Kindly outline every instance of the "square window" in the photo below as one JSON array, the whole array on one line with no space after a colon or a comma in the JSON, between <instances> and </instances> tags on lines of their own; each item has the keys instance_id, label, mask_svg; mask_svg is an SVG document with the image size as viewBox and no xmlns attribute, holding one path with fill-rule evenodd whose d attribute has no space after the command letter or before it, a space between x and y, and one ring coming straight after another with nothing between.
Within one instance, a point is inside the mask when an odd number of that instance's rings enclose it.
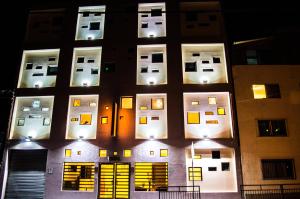
<instances>
[{"instance_id":1,"label":"square window","mask_svg":"<svg viewBox=\"0 0 300 199\"><path fill-rule=\"evenodd\" d=\"M81 155L81 151L77 151L77 155Z\"/></svg>"},{"instance_id":2,"label":"square window","mask_svg":"<svg viewBox=\"0 0 300 199\"><path fill-rule=\"evenodd\" d=\"M26 66L26 70L31 70L33 68L33 64L31 63L27 63Z\"/></svg>"},{"instance_id":3,"label":"square window","mask_svg":"<svg viewBox=\"0 0 300 199\"><path fill-rule=\"evenodd\" d=\"M121 108L124 109L132 109L133 105L133 97L121 97Z\"/></svg>"},{"instance_id":4,"label":"square window","mask_svg":"<svg viewBox=\"0 0 300 199\"><path fill-rule=\"evenodd\" d=\"M148 67L141 67L141 73L148 73Z\"/></svg>"},{"instance_id":5,"label":"square window","mask_svg":"<svg viewBox=\"0 0 300 199\"><path fill-rule=\"evenodd\" d=\"M32 103L32 108L40 108L41 104L42 103L38 100L34 100Z\"/></svg>"},{"instance_id":6,"label":"square window","mask_svg":"<svg viewBox=\"0 0 300 199\"><path fill-rule=\"evenodd\" d=\"M25 122L25 118L20 118L16 121L18 121L17 124L17 126L24 126Z\"/></svg>"},{"instance_id":7,"label":"square window","mask_svg":"<svg viewBox=\"0 0 300 199\"><path fill-rule=\"evenodd\" d=\"M185 65L185 72L197 72L197 66L196 62L186 62Z\"/></svg>"},{"instance_id":8,"label":"square window","mask_svg":"<svg viewBox=\"0 0 300 199\"><path fill-rule=\"evenodd\" d=\"M78 57L77 59L77 63L84 63L85 58L83 57Z\"/></svg>"},{"instance_id":9,"label":"square window","mask_svg":"<svg viewBox=\"0 0 300 199\"><path fill-rule=\"evenodd\" d=\"M151 9L151 17L163 16L162 15L162 9Z\"/></svg>"},{"instance_id":10,"label":"square window","mask_svg":"<svg viewBox=\"0 0 300 199\"><path fill-rule=\"evenodd\" d=\"M160 157L168 157L168 149L160 149Z\"/></svg>"},{"instance_id":11,"label":"square window","mask_svg":"<svg viewBox=\"0 0 300 199\"><path fill-rule=\"evenodd\" d=\"M99 157L103 158L107 157L107 150L101 149L99 151Z\"/></svg>"},{"instance_id":12,"label":"square window","mask_svg":"<svg viewBox=\"0 0 300 199\"><path fill-rule=\"evenodd\" d=\"M147 116L143 116L139 118L139 124L147 124Z\"/></svg>"},{"instance_id":13,"label":"square window","mask_svg":"<svg viewBox=\"0 0 300 199\"><path fill-rule=\"evenodd\" d=\"M266 84L265 87L267 95L267 98L281 98L280 89L278 84Z\"/></svg>"},{"instance_id":14,"label":"square window","mask_svg":"<svg viewBox=\"0 0 300 199\"><path fill-rule=\"evenodd\" d=\"M44 118L43 121L43 126L49 126L51 122L50 118Z\"/></svg>"},{"instance_id":15,"label":"square window","mask_svg":"<svg viewBox=\"0 0 300 199\"><path fill-rule=\"evenodd\" d=\"M80 107L81 105L81 100L79 99L74 99L73 103L73 107Z\"/></svg>"},{"instance_id":16,"label":"square window","mask_svg":"<svg viewBox=\"0 0 300 199\"><path fill-rule=\"evenodd\" d=\"M220 153L220 151L212 151L212 159L220 159L221 158Z\"/></svg>"},{"instance_id":17,"label":"square window","mask_svg":"<svg viewBox=\"0 0 300 199\"><path fill-rule=\"evenodd\" d=\"M89 17L89 12L83 12L82 15L84 17Z\"/></svg>"},{"instance_id":18,"label":"square window","mask_svg":"<svg viewBox=\"0 0 300 199\"><path fill-rule=\"evenodd\" d=\"M70 149L65 149L65 157L71 157L72 155L72 150Z\"/></svg>"},{"instance_id":19,"label":"square window","mask_svg":"<svg viewBox=\"0 0 300 199\"><path fill-rule=\"evenodd\" d=\"M152 63L163 63L163 53L155 53L153 54L152 55Z\"/></svg>"},{"instance_id":20,"label":"square window","mask_svg":"<svg viewBox=\"0 0 300 199\"><path fill-rule=\"evenodd\" d=\"M106 115L105 117L101 117L101 124L108 124L108 117Z\"/></svg>"},{"instance_id":21,"label":"square window","mask_svg":"<svg viewBox=\"0 0 300 199\"><path fill-rule=\"evenodd\" d=\"M98 73L98 69L97 68L95 69L92 68L91 71L92 76L93 75L97 75Z\"/></svg>"},{"instance_id":22,"label":"square window","mask_svg":"<svg viewBox=\"0 0 300 199\"><path fill-rule=\"evenodd\" d=\"M116 156L118 155L118 152L114 151L116 152L113 152L113 155Z\"/></svg>"},{"instance_id":23,"label":"square window","mask_svg":"<svg viewBox=\"0 0 300 199\"><path fill-rule=\"evenodd\" d=\"M200 167L189 167L188 170L189 177L189 181L202 181L202 168Z\"/></svg>"},{"instance_id":24,"label":"square window","mask_svg":"<svg viewBox=\"0 0 300 199\"><path fill-rule=\"evenodd\" d=\"M217 64L215 63L221 63L221 61L219 57L213 57L213 63Z\"/></svg>"},{"instance_id":25,"label":"square window","mask_svg":"<svg viewBox=\"0 0 300 199\"><path fill-rule=\"evenodd\" d=\"M141 28L148 28L148 23L142 23Z\"/></svg>"},{"instance_id":26,"label":"square window","mask_svg":"<svg viewBox=\"0 0 300 199\"><path fill-rule=\"evenodd\" d=\"M252 85L253 92L254 96L254 99L265 99L266 97L266 90L265 85Z\"/></svg>"},{"instance_id":27,"label":"square window","mask_svg":"<svg viewBox=\"0 0 300 199\"><path fill-rule=\"evenodd\" d=\"M200 124L200 113L198 112L187 112L187 123L190 124Z\"/></svg>"},{"instance_id":28,"label":"square window","mask_svg":"<svg viewBox=\"0 0 300 199\"><path fill-rule=\"evenodd\" d=\"M217 110L218 115L225 115L225 108L221 107L218 107Z\"/></svg>"},{"instance_id":29,"label":"square window","mask_svg":"<svg viewBox=\"0 0 300 199\"><path fill-rule=\"evenodd\" d=\"M48 66L47 69L47 76L53 76L57 75L58 69L58 67L56 66Z\"/></svg>"},{"instance_id":30,"label":"square window","mask_svg":"<svg viewBox=\"0 0 300 199\"><path fill-rule=\"evenodd\" d=\"M128 158L132 156L132 151L129 149L125 149L123 152L123 156L126 158Z\"/></svg>"},{"instance_id":31,"label":"square window","mask_svg":"<svg viewBox=\"0 0 300 199\"><path fill-rule=\"evenodd\" d=\"M151 102L151 109L154 110L163 110L164 108L164 100L163 98L159 98L153 99L152 97Z\"/></svg>"},{"instance_id":32,"label":"square window","mask_svg":"<svg viewBox=\"0 0 300 199\"><path fill-rule=\"evenodd\" d=\"M230 163L228 162L222 162L221 165L222 171L230 171Z\"/></svg>"},{"instance_id":33,"label":"square window","mask_svg":"<svg viewBox=\"0 0 300 199\"><path fill-rule=\"evenodd\" d=\"M208 100L208 104L212 105L217 104L216 97L209 97Z\"/></svg>"},{"instance_id":34,"label":"square window","mask_svg":"<svg viewBox=\"0 0 300 199\"><path fill-rule=\"evenodd\" d=\"M88 114L80 114L80 125L91 125L92 121L92 114L86 113Z\"/></svg>"},{"instance_id":35,"label":"square window","mask_svg":"<svg viewBox=\"0 0 300 199\"><path fill-rule=\"evenodd\" d=\"M89 30L100 30L100 22L92 22L91 21Z\"/></svg>"}]
</instances>

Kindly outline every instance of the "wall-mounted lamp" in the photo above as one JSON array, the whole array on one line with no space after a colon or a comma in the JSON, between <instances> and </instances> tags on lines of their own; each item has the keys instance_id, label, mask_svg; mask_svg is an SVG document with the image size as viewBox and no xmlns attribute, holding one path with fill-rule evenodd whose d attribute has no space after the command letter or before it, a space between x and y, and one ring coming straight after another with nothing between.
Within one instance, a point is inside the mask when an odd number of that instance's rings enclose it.
<instances>
[{"instance_id":1,"label":"wall-mounted lamp","mask_svg":"<svg viewBox=\"0 0 300 199\"><path fill-rule=\"evenodd\" d=\"M107 111L109 108L109 106L106 105L105 108Z\"/></svg>"}]
</instances>

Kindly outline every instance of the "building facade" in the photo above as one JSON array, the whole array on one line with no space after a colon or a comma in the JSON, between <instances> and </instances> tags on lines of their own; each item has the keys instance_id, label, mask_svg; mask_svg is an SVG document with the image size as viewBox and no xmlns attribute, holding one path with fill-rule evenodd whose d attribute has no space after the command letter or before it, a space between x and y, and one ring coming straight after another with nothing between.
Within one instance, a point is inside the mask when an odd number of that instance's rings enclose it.
<instances>
[{"instance_id":1,"label":"building facade","mask_svg":"<svg viewBox=\"0 0 300 199\"><path fill-rule=\"evenodd\" d=\"M171 1L148 2L125 0L117 3L110 1L64 4L55 4L51 7L38 6L29 13L27 29L18 81L16 85L16 96L10 126L5 157L6 164L2 174L2 198L17 198L21 195L30 198L62 199L91 198L158 198L158 189L165 189L169 186L200 186L202 198L240 198L239 186L242 182L239 146L235 110L233 83L220 2L216 1Z\"/></svg>"}]
</instances>

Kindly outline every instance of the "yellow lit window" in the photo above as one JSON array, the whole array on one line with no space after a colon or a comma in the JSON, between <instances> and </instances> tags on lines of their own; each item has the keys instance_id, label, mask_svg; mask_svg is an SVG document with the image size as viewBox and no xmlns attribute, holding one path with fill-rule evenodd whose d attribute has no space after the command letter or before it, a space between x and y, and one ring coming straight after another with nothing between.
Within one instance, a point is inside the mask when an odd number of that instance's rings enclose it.
<instances>
[{"instance_id":1,"label":"yellow lit window","mask_svg":"<svg viewBox=\"0 0 300 199\"><path fill-rule=\"evenodd\" d=\"M163 110L164 108L164 103L163 98L158 98L154 99L151 99L151 109L154 110Z\"/></svg>"},{"instance_id":2,"label":"yellow lit window","mask_svg":"<svg viewBox=\"0 0 300 199\"><path fill-rule=\"evenodd\" d=\"M267 97L266 94L266 90L265 85L252 85L253 92L254 96L254 99L265 99Z\"/></svg>"},{"instance_id":3,"label":"yellow lit window","mask_svg":"<svg viewBox=\"0 0 300 199\"><path fill-rule=\"evenodd\" d=\"M99 157L103 158L107 157L107 150L101 149L99 151Z\"/></svg>"},{"instance_id":4,"label":"yellow lit window","mask_svg":"<svg viewBox=\"0 0 300 199\"><path fill-rule=\"evenodd\" d=\"M218 115L225 115L225 108L221 107L218 107L217 110Z\"/></svg>"},{"instance_id":5,"label":"yellow lit window","mask_svg":"<svg viewBox=\"0 0 300 199\"><path fill-rule=\"evenodd\" d=\"M77 122L78 120L78 118L71 118L71 122Z\"/></svg>"},{"instance_id":6,"label":"yellow lit window","mask_svg":"<svg viewBox=\"0 0 300 199\"><path fill-rule=\"evenodd\" d=\"M201 155L196 155L195 153L194 158L195 159L201 159Z\"/></svg>"},{"instance_id":7,"label":"yellow lit window","mask_svg":"<svg viewBox=\"0 0 300 199\"><path fill-rule=\"evenodd\" d=\"M218 120L206 120L206 124L218 124Z\"/></svg>"},{"instance_id":8,"label":"yellow lit window","mask_svg":"<svg viewBox=\"0 0 300 199\"><path fill-rule=\"evenodd\" d=\"M80 125L91 125L92 119L92 114L80 114Z\"/></svg>"},{"instance_id":9,"label":"yellow lit window","mask_svg":"<svg viewBox=\"0 0 300 199\"><path fill-rule=\"evenodd\" d=\"M113 155L116 156L118 155L118 152L113 152Z\"/></svg>"},{"instance_id":10,"label":"yellow lit window","mask_svg":"<svg viewBox=\"0 0 300 199\"><path fill-rule=\"evenodd\" d=\"M96 102L90 102L89 105L91 107L96 107L97 106Z\"/></svg>"},{"instance_id":11,"label":"yellow lit window","mask_svg":"<svg viewBox=\"0 0 300 199\"><path fill-rule=\"evenodd\" d=\"M143 116L139 118L139 124L147 124L147 116Z\"/></svg>"},{"instance_id":12,"label":"yellow lit window","mask_svg":"<svg viewBox=\"0 0 300 199\"><path fill-rule=\"evenodd\" d=\"M133 105L133 98L131 97L121 97L121 108L124 109L132 109Z\"/></svg>"},{"instance_id":13,"label":"yellow lit window","mask_svg":"<svg viewBox=\"0 0 300 199\"><path fill-rule=\"evenodd\" d=\"M108 117L101 117L101 124L108 124Z\"/></svg>"},{"instance_id":14,"label":"yellow lit window","mask_svg":"<svg viewBox=\"0 0 300 199\"><path fill-rule=\"evenodd\" d=\"M132 153L133 152L129 149L127 149L123 151L123 156L126 157L131 157Z\"/></svg>"},{"instance_id":15,"label":"yellow lit window","mask_svg":"<svg viewBox=\"0 0 300 199\"><path fill-rule=\"evenodd\" d=\"M206 110L205 115L214 115L214 112L210 111L207 111Z\"/></svg>"},{"instance_id":16,"label":"yellow lit window","mask_svg":"<svg viewBox=\"0 0 300 199\"><path fill-rule=\"evenodd\" d=\"M73 104L74 107L79 107L81 104L81 100L79 99L74 99Z\"/></svg>"},{"instance_id":17,"label":"yellow lit window","mask_svg":"<svg viewBox=\"0 0 300 199\"><path fill-rule=\"evenodd\" d=\"M217 104L216 97L209 97L208 99L208 103L211 105Z\"/></svg>"},{"instance_id":18,"label":"yellow lit window","mask_svg":"<svg viewBox=\"0 0 300 199\"><path fill-rule=\"evenodd\" d=\"M200 124L200 113L198 112L188 112L187 115L187 123L190 124Z\"/></svg>"},{"instance_id":19,"label":"yellow lit window","mask_svg":"<svg viewBox=\"0 0 300 199\"><path fill-rule=\"evenodd\" d=\"M148 107L146 106L140 106L140 110L148 110Z\"/></svg>"},{"instance_id":20,"label":"yellow lit window","mask_svg":"<svg viewBox=\"0 0 300 199\"><path fill-rule=\"evenodd\" d=\"M160 157L168 157L168 149L161 149L160 152Z\"/></svg>"},{"instance_id":21,"label":"yellow lit window","mask_svg":"<svg viewBox=\"0 0 300 199\"><path fill-rule=\"evenodd\" d=\"M65 149L65 157L71 157L72 155L72 150L70 149Z\"/></svg>"},{"instance_id":22,"label":"yellow lit window","mask_svg":"<svg viewBox=\"0 0 300 199\"><path fill-rule=\"evenodd\" d=\"M192 101L192 105L199 105L201 103L198 101Z\"/></svg>"},{"instance_id":23,"label":"yellow lit window","mask_svg":"<svg viewBox=\"0 0 300 199\"><path fill-rule=\"evenodd\" d=\"M189 181L194 181L192 180L197 181L202 181L202 168L200 167L189 167L188 170L189 177Z\"/></svg>"}]
</instances>

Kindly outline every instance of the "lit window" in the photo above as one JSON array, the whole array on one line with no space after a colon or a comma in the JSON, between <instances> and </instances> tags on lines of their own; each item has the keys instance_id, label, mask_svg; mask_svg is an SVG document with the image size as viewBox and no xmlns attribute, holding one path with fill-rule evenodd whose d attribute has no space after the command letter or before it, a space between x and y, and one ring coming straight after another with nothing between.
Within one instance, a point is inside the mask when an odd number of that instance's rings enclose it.
<instances>
[{"instance_id":1,"label":"lit window","mask_svg":"<svg viewBox=\"0 0 300 199\"><path fill-rule=\"evenodd\" d=\"M159 98L155 99L151 99L151 109L154 110L163 110L164 108L164 103L163 98Z\"/></svg>"},{"instance_id":2,"label":"lit window","mask_svg":"<svg viewBox=\"0 0 300 199\"><path fill-rule=\"evenodd\" d=\"M73 107L79 107L81 104L81 100L79 99L74 99L73 103Z\"/></svg>"},{"instance_id":3,"label":"lit window","mask_svg":"<svg viewBox=\"0 0 300 199\"><path fill-rule=\"evenodd\" d=\"M103 158L107 157L107 150L101 149L99 151L99 157Z\"/></svg>"},{"instance_id":4,"label":"lit window","mask_svg":"<svg viewBox=\"0 0 300 199\"><path fill-rule=\"evenodd\" d=\"M71 157L72 154L72 150L70 149L65 149L65 157Z\"/></svg>"},{"instance_id":5,"label":"lit window","mask_svg":"<svg viewBox=\"0 0 300 199\"><path fill-rule=\"evenodd\" d=\"M92 114L80 114L80 125L91 125L92 119Z\"/></svg>"},{"instance_id":6,"label":"lit window","mask_svg":"<svg viewBox=\"0 0 300 199\"><path fill-rule=\"evenodd\" d=\"M123 151L123 156L128 158L131 157L132 153L133 152L129 149L127 149Z\"/></svg>"},{"instance_id":7,"label":"lit window","mask_svg":"<svg viewBox=\"0 0 300 199\"><path fill-rule=\"evenodd\" d=\"M124 109L132 109L133 105L133 98L131 97L121 97L121 108Z\"/></svg>"},{"instance_id":8,"label":"lit window","mask_svg":"<svg viewBox=\"0 0 300 199\"><path fill-rule=\"evenodd\" d=\"M168 186L168 163L166 162L136 162L135 165L135 191L157 191L160 189L166 189Z\"/></svg>"},{"instance_id":9,"label":"lit window","mask_svg":"<svg viewBox=\"0 0 300 199\"><path fill-rule=\"evenodd\" d=\"M187 123L190 124L200 124L200 113L198 112L188 112L187 115Z\"/></svg>"},{"instance_id":10,"label":"lit window","mask_svg":"<svg viewBox=\"0 0 300 199\"><path fill-rule=\"evenodd\" d=\"M147 124L147 116L143 116L139 118L139 124Z\"/></svg>"},{"instance_id":11,"label":"lit window","mask_svg":"<svg viewBox=\"0 0 300 199\"><path fill-rule=\"evenodd\" d=\"M90 102L89 105L91 107L96 107L97 104L94 102Z\"/></svg>"},{"instance_id":12,"label":"lit window","mask_svg":"<svg viewBox=\"0 0 300 199\"><path fill-rule=\"evenodd\" d=\"M265 99L266 97L266 92L265 85L252 85L253 92L254 96L254 99Z\"/></svg>"},{"instance_id":13,"label":"lit window","mask_svg":"<svg viewBox=\"0 0 300 199\"><path fill-rule=\"evenodd\" d=\"M65 162L64 164L63 177L63 185L62 189L64 190L81 191L94 191L94 187L95 167L95 163L91 163L83 162L82 163L78 162Z\"/></svg>"},{"instance_id":14,"label":"lit window","mask_svg":"<svg viewBox=\"0 0 300 199\"><path fill-rule=\"evenodd\" d=\"M206 110L205 115L214 115L214 112L210 111L207 111Z\"/></svg>"},{"instance_id":15,"label":"lit window","mask_svg":"<svg viewBox=\"0 0 300 199\"><path fill-rule=\"evenodd\" d=\"M160 157L168 157L168 149L161 149L160 152Z\"/></svg>"},{"instance_id":16,"label":"lit window","mask_svg":"<svg viewBox=\"0 0 300 199\"><path fill-rule=\"evenodd\" d=\"M209 104L212 105L217 104L216 97L209 97L208 100Z\"/></svg>"},{"instance_id":17,"label":"lit window","mask_svg":"<svg viewBox=\"0 0 300 199\"><path fill-rule=\"evenodd\" d=\"M148 107L146 106L140 106L140 110L148 110Z\"/></svg>"},{"instance_id":18,"label":"lit window","mask_svg":"<svg viewBox=\"0 0 300 199\"><path fill-rule=\"evenodd\" d=\"M101 117L101 124L108 124L108 117Z\"/></svg>"},{"instance_id":19,"label":"lit window","mask_svg":"<svg viewBox=\"0 0 300 199\"><path fill-rule=\"evenodd\" d=\"M194 155L194 159L201 159L201 155Z\"/></svg>"},{"instance_id":20,"label":"lit window","mask_svg":"<svg viewBox=\"0 0 300 199\"><path fill-rule=\"evenodd\" d=\"M192 105L199 105L201 103L198 101L192 101Z\"/></svg>"},{"instance_id":21,"label":"lit window","mask_svg":"<svg viewBox=\"0 0 300 199\"><path fill-rule=\"evenodd\" d=\"M225 109L222 107L218 107L217 110L218 115L225 115Z\"/></svg>"},{"instance_id":22,"label":"lit window","mask_svg":"<svg viewBox=\"0 0 300 199\"><path fill-rule=\"evenodd\" d=\"M189 177L189 181L202 181L202 168L200 167L189 167L188 169Z\"/></svg>"},{"instance_id":23,"label":"lit window","mask_svg":"<svg viewBox=\"0 0 300 199\"><path fill-rule=\"evenodd\" d=\"M118 152L113 152L113 155L116 156L118 155Z\"/></svg>"},{"instance_id":24,"label":"lit window","mask_svg":"<svg viewBox=\"0 0 300 199\"><path fill-rule=\"evenodd\" d=\"M24 126L25 122L25 118L19 118L17 124L17 126Z\"/></svg>"},{"instance_id":25,"label":"lit window","mask_svg":"<svg viewBox=\"0 0 300 199\"><path fill-rule=\"evenodd\" d=\"M218 120L206 120L206 124L218 124Z\"/></svg>"}]
</instances>

